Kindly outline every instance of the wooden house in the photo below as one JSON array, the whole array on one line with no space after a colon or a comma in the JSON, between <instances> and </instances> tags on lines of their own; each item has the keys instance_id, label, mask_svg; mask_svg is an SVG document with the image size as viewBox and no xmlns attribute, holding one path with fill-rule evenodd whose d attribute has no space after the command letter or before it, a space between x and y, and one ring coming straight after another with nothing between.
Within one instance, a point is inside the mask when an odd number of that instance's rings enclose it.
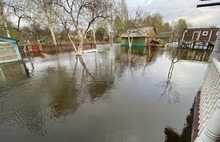
<instances>
[{"instance_id":1,"label":"wooden house","mask_svg":"<svg viewBox=\"0 0 220 142\"><path fill-rule=\"evenodd\" d=\"M163 32L159 34L158 37L162 40L167 43L170 43L174 41L174 33L172 32Z\"/></svg>"},{"instance_id":2,"label":"wooden house","mask_svg":"<svg viewBox=\"0 0 220 142\"><path fill-rule=\"evenodd\" d=\"M191 45L193 47L198 45L205 46L208 48L208 46L214 46L215 41L217 37L219 30L219 28L187 28L189 29L185 29L182 35L182 37L180 41L181 44L184 45Z\"/></svg>"},{"instance_id":3,"label":"wooden house","mask_svg":"<svg viewBox=\"0 0 220 142\"><path fill-rule=\"evenodd\" d=\"M10 38L4 37L0 37L0 63L3 63L17 61L21 61L22 59L20 54L19 51L17 43L17 40Z\"/></svg>"},{"instance_id":4,"label":"wooden house","mask_svg":"<svg viewBox=\"0 0 220 142\"><path fill-rule=\"evenodd\" d=\"M150 42L154 39L155 39L157 34L155 28L153 27L141 27L143 28L128 29L126 33L122 34L121 39L121 46L125 46L128 47L128 37L133 37L133 41L132 46L139 47L144 47L149 46Z\"/></svg>"}]
</instances>

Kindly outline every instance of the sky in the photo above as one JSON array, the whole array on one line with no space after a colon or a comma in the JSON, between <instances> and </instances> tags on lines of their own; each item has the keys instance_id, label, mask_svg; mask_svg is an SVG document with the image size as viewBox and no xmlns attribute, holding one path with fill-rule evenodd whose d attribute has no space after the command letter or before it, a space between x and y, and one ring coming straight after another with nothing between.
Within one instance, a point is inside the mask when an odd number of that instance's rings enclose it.
<instances>
[{"instance_id":1,"label":"sky","mask_svg":"<svg viewBox=\"0 0 220 142\"><path fill-rule=\"evenodd\" d=\"M174 20L176 21L181 18L182 18L188 21L187 22L191 23L193 27L194 27L215 26L220 27L220 5L218 6L207 7L197 8L195 7L200 3L202 3L198 0L126 0L129 11L131 11L136 8L140 7L147 12L154 13L158 12L159 13L163 16L164 21L172 22ZM220 0L213 0L216 1L220 2Z\"/></svg>"}]
</instances>

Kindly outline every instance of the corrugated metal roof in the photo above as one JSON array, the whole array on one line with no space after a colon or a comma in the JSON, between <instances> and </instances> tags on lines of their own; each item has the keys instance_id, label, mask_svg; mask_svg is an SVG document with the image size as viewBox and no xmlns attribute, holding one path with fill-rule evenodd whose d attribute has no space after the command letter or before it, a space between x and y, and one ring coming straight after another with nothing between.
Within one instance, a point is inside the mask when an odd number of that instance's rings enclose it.
<instances>
[{"instance_id":1,"label":"corrugated metal roof","mask_svg":"<svg viewBox=\"0 0 220 142\"><path fill-rule=\"evenodd\" d=\"M134 37L148 37L148 36L150 32L150 31L154 29L153 27L143 27L141 28L134 28L128 29L126 33L123 33L121 37L129 37L127 36Z\"/></svg>"}]
</instances>

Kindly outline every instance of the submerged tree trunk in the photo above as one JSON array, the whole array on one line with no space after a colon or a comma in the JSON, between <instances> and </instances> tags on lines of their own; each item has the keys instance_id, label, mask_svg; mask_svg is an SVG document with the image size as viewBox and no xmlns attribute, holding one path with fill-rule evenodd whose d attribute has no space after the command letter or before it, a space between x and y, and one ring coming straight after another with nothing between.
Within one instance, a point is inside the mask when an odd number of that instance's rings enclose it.
<instances>
[{"instance_id":1,"label":"submerged tree trunk","mask_svg":"<svg viewBox=\"0 0 220 142\"><path fill-rule=\"evenodd\" d=\"M85 39L81 38L80 41L77 52L76 51L76 55L81 55L82 53L83 46L84 40Z\"/></svg>"},{"instance_id":2,"label":"submerged tree trunk","mask_svg":"<svg viewBox=\"0 0 220 142\"><path fill-rule=\"evenodd\" d=\"M113 43L113 36L111 32L109 34L109 40L111 46Z\"/></svg>"},{"instance_id":3,"label":"submerged tree trunk","mask_svg":"<svg viewBox=\"0 0 220 142\"><path fill-rule=\"evenodd\" d=\"M81 33L84 32L82 30L78 30L77 33L78 37L80 38L80 42L77 50L76 55L81 55L82 53L83 46L85 33Z\"/></svg>"},{"instance_id":4,"label":"submerged tree trunk","mask_svg":"<svg viewBox=\"0 0 220 142\"><path fill-rule=\"evenodd\" d=\"M131 49L133 41L133 37L128 36L128 43L129 45L128 54L131 54Z\"/></svg>"}]
</instances>

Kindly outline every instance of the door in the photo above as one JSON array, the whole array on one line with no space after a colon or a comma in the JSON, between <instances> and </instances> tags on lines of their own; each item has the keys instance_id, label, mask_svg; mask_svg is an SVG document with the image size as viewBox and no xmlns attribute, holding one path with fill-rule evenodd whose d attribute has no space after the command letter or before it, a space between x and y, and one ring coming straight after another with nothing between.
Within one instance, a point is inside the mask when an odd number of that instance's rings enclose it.
<instances>
[{"instance_id":1,"label":"door","mask_svg":"<svg viewBox=\"0 0 220 142\"><path fill-rule=\"evenodd\" d=\"M200 32L198 31L194 31L193 34L192 41L198 41L199 39Z\"/></svg>"}]
</instances>

